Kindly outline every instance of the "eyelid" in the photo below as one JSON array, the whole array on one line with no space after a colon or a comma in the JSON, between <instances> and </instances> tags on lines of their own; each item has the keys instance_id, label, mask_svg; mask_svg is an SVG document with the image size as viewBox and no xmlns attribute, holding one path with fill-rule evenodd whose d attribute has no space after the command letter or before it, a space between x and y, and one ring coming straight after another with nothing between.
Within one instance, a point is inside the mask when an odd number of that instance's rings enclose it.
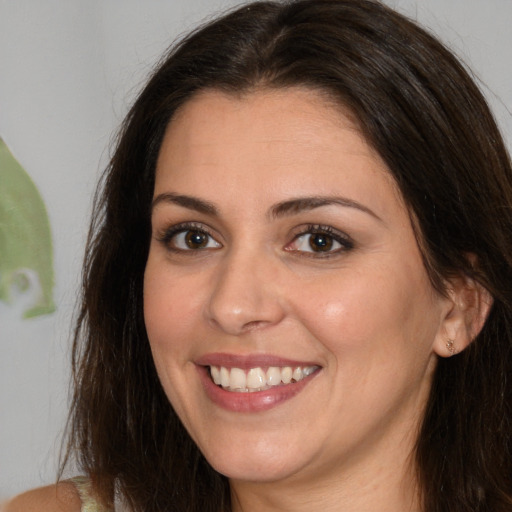
<instances>
[{"instance_id":1,"label":"eyelid","mask_svg":"<svg viewBox=\"0 0 512 512\"><path fill-rule=\"evenodd\" d=\"M284 250L293 253L299 253L306 256L313 257L324 258L348 251L354 248L354 242L351 237L342 231L336 229L329 225L317 224L309 224L304 226L300 226L294 229L293 237L291 241L285 246ZM158 231L154 237L169 250L177 253L194 252L199 252L203 250L213 248L184 249L172 247L170 243L175 236L186 231L196 231L204 234L211 238L220 248L223 246L216 236L211 232L215 231L208 226L200 222L186 221L165 228ZM342 246L333 250L323 252L307 251L296 249L290 247L296 240L305 235L313 235L316 234L326 234Z\"/></svg>"},{"instance_id":2,"label":"eyelid","mask_svg":"<svg viewBox=\"0 0 512 512\"><path fill-rule=\"evenodd\" d=\"M194 250L193 249L187 250L170 246L170 243L175 236L186 231L196 231L204 234L208 236L222 247L222 245L212 233L213 230L204 224L199 222L192 222L189 221L176 224L157 231L155 238L167 248L168 250L181 253L186 252L198 252L202 249Z\"/></svg>"},{"instance_id":3,"label":"eyelid","mask_svg":"<svg viewBox=\"0 0 512 512\"><path fill-rule=\"evenodd\" d=\"M290 252L296 252L311 257L329 257L353 249L355 245L353 239L345 233L329 225L313 224L307 224L309 225L297 228L297 232L294 233L292 241L284 248ZM288 246L292 244L301 237L307 235L312 235L315 234L325 234L331 237L335 241L339 243L342 247L331 251L322 252L308 251L301 251L294 249L287 249Z\"/></svg>"}]
</instances>

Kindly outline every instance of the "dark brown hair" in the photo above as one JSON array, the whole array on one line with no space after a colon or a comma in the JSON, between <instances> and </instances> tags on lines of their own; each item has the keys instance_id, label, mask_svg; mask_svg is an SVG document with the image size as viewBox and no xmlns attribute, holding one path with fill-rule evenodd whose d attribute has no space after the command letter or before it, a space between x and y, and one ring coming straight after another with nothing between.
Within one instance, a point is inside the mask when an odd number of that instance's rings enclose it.
<instances>
[{"instance_id":1,"label":"dark brown hair","mask_svg":"<svg viewBox=\"0 0 512 512\"><path fill-rule=\"evenodd\" d=\"M107 504L117 491L135 511L230 511L229 488L226 478L212 469L186 433L163 392L152 361L142 313L143 276L150 240L150 213L156 161L164 131L176 110L200 89L213 88L238 95L258 87L280 88L303 86L326 92L353 113L363 134L388 165L415 220L427 269L434 285L442 292L446 277L463 274L475 279L491 293L495 302L483 330L465 352L439 361L415 452L424 512L511 511L512 453L510 442L512 391L512 175L509 157L487 104L465 69L441 43L404 17L374 0L300 0L288 2L258 2L246 5L201 28L184 39L165 56L125 119L115 152L98 193L85 262L82 303L75 334L73 363L75 388L70 427L70 444L83 470L92 477L97 491Z\"/></svg>"}]
</instances>

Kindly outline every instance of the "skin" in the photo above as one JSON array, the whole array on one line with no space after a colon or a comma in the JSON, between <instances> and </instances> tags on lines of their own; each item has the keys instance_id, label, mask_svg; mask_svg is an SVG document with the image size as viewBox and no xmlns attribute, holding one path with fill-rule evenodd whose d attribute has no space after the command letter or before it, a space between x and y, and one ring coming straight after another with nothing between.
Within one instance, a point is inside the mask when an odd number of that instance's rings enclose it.
<instances>
[{"instance_id":1,"label":"skin","mask_svg":"<svg viewBox=\"0 0 512 512\"><path fill-rule=\"evenodd\" d=\"M230 480L234 512L263 511L420 511L412 453L437 357L448 357L465 348L481 329L492 303L489 293L463 275L446 282L446 293L440 296L432 287L425 270L404 202L384 163L363 138L344 109L310 89L258 90L239 98L213 91L202 92L187 103L167 128L157 167L152 238L145 276L145 320L157 370L170 401L209 462ZM220 407L206 395L196 363L206 355L219 352L237 356L269 356L313 363L321 368L295 396L263 411L239 413ZM74 485L65 482L27 492L0 506L2 512L79 511L82 505ZM169 230L184 222L194 222L193 230L208 231L205 248L191 250L183 241L184 231L169 237ZM333 233L323 233L334 245L326 252L317 252L310 226L329 226ZM342 203L304 208L304 202L284 209L291 199L317 197L343 198ZM186 195L207 203L217 211L199 211L190 200L179 205L168 194Z\"/></svg>"},{"instance_id":2,"label":"skin","mask_svg":"<svg viewBox=\"0 0 512 512\"><path fill-rule=\"evenodd\" d=\"M156 367L168 397L190 434L213 467L230 479L235 511L296 511L312 509L355 511L419 510L411 456L419 422L423 413L437 356L449 356L445 340L454 338L457 351L467 342L463 309L453 286L452 293L442 297L431 287L411 225L409 213L385 164L368 144L344 110L316 92L300 88L283 90L257 90L238 98L215 91L203 91L183 106L166 131L157 166L152 223L153 234L145 273L144 296L145 321ZM296 396L262 412L234 412L218 406L206 394L197 370L197 360L212 352L243 356L266 355L316 363L321 369ZM325 225L351 239L350 246L335 244L328 253L315 252L309 244L308 225ZM277 205L300 197L342 197L346 203L291 210L279 216L269 214ZM177 204L164 194L191 196L215 207L216 213L200 211L192 204ZM183 232L206 231L206 247L191 249L183 243ZM194 225L171 237L168 232L186 221Z\"/></svg>"},{"instance_id":3,"label":"skin","mask_svg":"<svg viewBox=\"0 0 512 512\"><path fill-rule=\"evenodd\" d=\"M70 483L62 482L61 484L48 486L32 490L16 497L6 503L0 504L0 512L76 512L80 512L81 508L81 502L78 494L74 486Z\"/></svg>"}]
</instances>

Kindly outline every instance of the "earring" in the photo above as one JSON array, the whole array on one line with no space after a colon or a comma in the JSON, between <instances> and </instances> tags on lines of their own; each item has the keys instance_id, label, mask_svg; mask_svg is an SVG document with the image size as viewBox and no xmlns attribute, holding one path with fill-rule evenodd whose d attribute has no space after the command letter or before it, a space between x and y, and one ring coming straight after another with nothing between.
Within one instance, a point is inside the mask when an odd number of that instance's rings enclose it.
<instances>
[{"instance_id":1,"label":"earring","mask_svg":"<svg viewBox=\"0 0 512 512\"><path fill-rule=\"evenodd\" d=\"M452 339L448 339L446 342L446 347L450 354L451 355L453 356L455 353L454 341L456 341Z\"/></svg>"}]
</instances>

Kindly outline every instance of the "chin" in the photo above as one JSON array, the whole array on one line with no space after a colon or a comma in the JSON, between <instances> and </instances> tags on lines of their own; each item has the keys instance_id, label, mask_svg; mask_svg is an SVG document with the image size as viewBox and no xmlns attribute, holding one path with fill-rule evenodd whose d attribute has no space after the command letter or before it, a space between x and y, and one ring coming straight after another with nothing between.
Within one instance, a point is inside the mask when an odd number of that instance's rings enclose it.
<instances>
[{"instance_id":1,"label":"chin","mask_svg":"<svg viewBox=\"0 0 512 512\"><path fill-rule=\"evenodd\" d=\"M272 482L285 479L298 472L307 465L307 457L303 450L283 450L283 444L271 446L266 442L260 441L252 444L246 443L245 449L237 449L236 447L218 443L214 450L203 450L203 454L214 469L231 480L235 480L255 482Z\"/></svg>"},{"instance_id":2,"label":"chin","mask_svg":"<svg viewBox=\"0 0 512 512\"><path fill-rule=\"evenodd\" d=\"M283 480L298 472L297 464L287 464L286 461L273 461L269 463L259 460L247 460L241 461L236 458L232 460L211 461L210 463L215 470L229 479L239 481L267 483Z\"/></svg>"}]
</instances>

